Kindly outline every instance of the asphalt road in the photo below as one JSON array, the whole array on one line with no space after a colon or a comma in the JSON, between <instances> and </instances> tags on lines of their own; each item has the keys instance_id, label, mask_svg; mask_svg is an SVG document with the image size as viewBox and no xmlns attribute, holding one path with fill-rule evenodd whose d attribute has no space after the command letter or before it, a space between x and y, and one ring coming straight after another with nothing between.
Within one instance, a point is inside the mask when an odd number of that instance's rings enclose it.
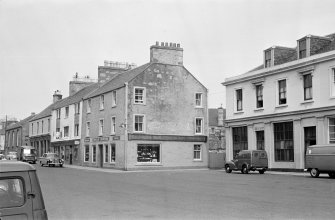
<instances>
[{"instance_id":1,"label":"asphalt road","mask_svg":"<svg viewBox=\"0 0 335 220\"><path fill-rule=\"evenodd\" d=\"M103 172L91 170L68 168L40 167L36 164L48 214L50 220L57 219L335 219L335 179L330 179L325 176L317 179L312 178L307 175L296 176L292 175L275 175L267 173L263 175L256 173L246 174L235 173L227 174L221 170L201 170L126 172Z\"/></svg>"}]
</instances>

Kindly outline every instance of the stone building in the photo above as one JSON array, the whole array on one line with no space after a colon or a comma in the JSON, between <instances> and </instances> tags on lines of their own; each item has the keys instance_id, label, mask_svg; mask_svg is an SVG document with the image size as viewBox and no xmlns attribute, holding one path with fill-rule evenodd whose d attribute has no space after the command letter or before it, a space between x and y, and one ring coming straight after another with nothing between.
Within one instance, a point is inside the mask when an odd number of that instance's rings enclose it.
<instances>
[{"instance_id":1,"label":"stone building","mask_svg":"<svg viewBox=\"0 0 335 220\"><path fill-rule=\"evenodd\" d=\"M263 51L264 64L244 74L226 79L223 84L226 88L226 119L225 123L226 129L227 160L233 159L237 152L244 149L266 149L269 159L269 168L274 169L303 170L305 162L305 153L307 146L315 144L324 144L335 143L335 34L324 36L307 35L297 40L297 46L293 48L274 46Z\"/></svg>"},{"instance_id":2,"label":"stone building","mask_svg":"<svg viewBox=\"0 0 335 220\"><path fill-rule=\"evenodd\" d=\"M212 108L208 109L209 125L209 141L208 139L209 145L209 150L225 150L226 146L225 137L225 129L224 125L225 115L225 109L221 107L217 108Z\"/></svg>"},{"instance_id":3,"label":"stone building","mask_svg":"<svg viewBox=\"0 0 335 220\"><path fill-rule=\"evenodd\" d=\"M85 97L83 101L83 116L80 155L81 164L85 166L104 167L128 170L139 169L158 169L192 167L208 167L208 148L207 143L208 129L207 106L207 90L183 65L183 50L179 45L163 43L159 46L158 41L150 50L150 62L136 68L131 68L119 74L109 75L109 79L96 90ZM108 74L114 74L110 70Z\"/></svg>"},{"instance_id":4,"label":"stone building","mask_svg":"<svg viewBox=\"0 0 335 220\"><path fill-rule=\"evenodd\" d=\"M6 128L10 125L19 122L14 118L8 118L7 120L7 116L5 119L0 119L0 152L2 155L5 151L5 132Z\"/></svg>"},{"instance_id":5,"label":"stone building","mask_svg":"<svg viewBox=\"0 0 335 220\"><path fill-rule=\"evenodd\" d=\"M24 119L19 121L19 122L7 126L5 133L6 136L5 151L7 153L11 151L17 151L17 147L20 146L28 145L30 144L29 137L29 120L35 116L35 113L32 113L31 115Z\"/></svg>"}]
</instances>

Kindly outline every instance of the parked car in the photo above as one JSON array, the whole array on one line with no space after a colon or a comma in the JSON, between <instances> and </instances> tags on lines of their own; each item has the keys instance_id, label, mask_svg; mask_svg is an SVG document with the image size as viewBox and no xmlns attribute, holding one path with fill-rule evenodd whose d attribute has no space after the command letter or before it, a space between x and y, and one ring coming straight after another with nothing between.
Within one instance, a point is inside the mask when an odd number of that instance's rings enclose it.
<instances>
[{"instance_id":1,"label":"parked car","mask_svg":"<svg viewBox=\"0 0 335 220\"><path fill-rule=\"evenodd\" d=\"M255 171L257 170L260 174L264 174L264 173L268 168L268 159L266 151L262 150L241 150L237 155L234 160L228 161L225 165L225 169L227 173L231 173L233 169L234 170L240 170L243 174L247 174L250 171Z\"/></svg>"},{"instance_id":2,"label":"parked car","mask_svg":"<svg viewBox=\"0 0 335 220\"><path fill-rule=\"evenodd\" d=\"M26 163L15 161L0 161L0 219L20 219L37 220L35 219L47 220L48 218L44 203L43 197L36 170L32 165Z\"/></svg>"},{"instance_id":3,"label":"parked car","mask_svg":"<svg viewBox=\"0 0 335 220\"><path fill-rule=\"evenodd\" d=\"M46 153L42 155L43 156L39 158L40 162L41 167L42 166L46 165L50 167L51 166L57 166L55 165L62 167L64 163L64 160L59 157L56 153Z\"/></svg>"},{"instance_id":4,"label":"parked car","mask_svg":"<svg viewBox=\"0 0 335 220\"><path fill-rule=\"evenodd\" d=\"M17 152L17 160L30 163L34 163L35 164L37 160L36 151L34 147L32 146L19 146Z\"/></svg>"},{"instance_id":5,"label":"parked car","mask_svg":"<svg viewBox=\"0 0 335 220\"><path fill-rule=\"evenodd\" d=\"M13 151L14 152L8 152L6 156L6 159L9 160L16 160L17 158L17 152Z\"/></svg>"},{"instance_id":6,"label":"parked car","mask_svg":"<svg viewBox=\"0 0 335 220\"><path fill-rule=\"evenodd\" d=\"M306 151L306 155L305 170L306 171L310 172L310 175L315 178L319 176L321 172L322 173L326 173L328 174L330 178L335 178L335 144L331 144L327 145L313 145L308 147Z\"/></svg>"},{"instance_id":7,"label":"parked car","mask_svg":"<svg viewBox=\"0 0 335 220\"><path fill-rule=\"evenodd\" d=\"M0 154L0 160L6 160L6 158L4 154Z\"/></svg>"}]
</instances>

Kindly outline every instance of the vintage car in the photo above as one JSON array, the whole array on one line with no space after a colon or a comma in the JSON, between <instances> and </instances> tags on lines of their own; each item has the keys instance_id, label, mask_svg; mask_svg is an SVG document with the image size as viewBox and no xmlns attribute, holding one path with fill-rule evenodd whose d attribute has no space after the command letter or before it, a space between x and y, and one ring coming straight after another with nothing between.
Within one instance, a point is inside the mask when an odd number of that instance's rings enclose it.
<instances>
[{"instance_id":1,"label":"vintage car","mask_svg":"<svg viewBox=\"0 0 335 220\"><path fill-rule=\"evenodd\" d=\"M268 160L266 151L262 150L242 150L236 155L235 159L230 161L226 162L225 167L226 172L231 174L232 170L240 170L243 174L247 174L250 171L255 171L257 170L260 174L264 174L264 173L268 168Z\"/></svg>"},{"instance_id":2,"label":"vintage car","mask_svg":"<svg viewBox=\"0 0 335 220\"><path fill-rule=\"evenodd\" d=\"M0 160L6 160L6 159L5 155L1 154L0 155Z\"/></svg>"},{"instance_id":3,"label":"vintage car","mask_svg":"<svg viewBox=\"0 0 335 220\"><path fill-rule=\"evenodd\" d=\"M57 166L55 165L62 167L64 163L64 160L59 157L56 153L45 153L42 155L43 156L39 158L40 164L42 166L46 165L50 167L51 166Z\"/></svg>"},{"instance_id":4,"label":"vintage car","mask_svg":"<svg viewBox=\"0 0 335 220\"><path fill-rule=\"evenodd\" d=\"M44 203L43 197L39 181L37 176L36 169L32 165L22 162L14 161L10 161L0 161L0 219L25 219L32 220L36 219L47 220L48 218Z\"/></svg>"},{"instance_id":5,"label":"vintage car","mask_svg":"<svg viewBox=\"0 0 335 220\"><path fill-rule=\"evenodd\" d=\"M8 152L6 156L6 159L9 160L17 160L17 152L13 151L14 152Z\"/></svg>"},{"instance_id":6,"label":"vintage car","mask_svg":"<svg viewBox=\"0 0 335 220\"><path fill-rule=\"evenodd\" d=\"M316 178L317 177L322 173L326 173L328 174L330 178L335 178L335 144L328 144L326 145L313 145L308 147L306 151L305 171L308 171L312 177Z\"/></svg>"}]
</instances>

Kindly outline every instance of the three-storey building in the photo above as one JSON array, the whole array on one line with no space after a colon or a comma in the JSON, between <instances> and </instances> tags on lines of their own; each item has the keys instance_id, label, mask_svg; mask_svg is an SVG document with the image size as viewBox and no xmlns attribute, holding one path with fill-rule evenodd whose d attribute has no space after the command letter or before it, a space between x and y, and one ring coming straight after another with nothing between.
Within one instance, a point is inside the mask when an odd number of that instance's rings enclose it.
<instances>
[{"instance_id":1,"label":"three-storey building","mask_svg":"<svg viewBox=\"0 0 335 220\"><path fill-rule=\"evenodd\" d=\"M223 84L226 88L226 136L227 160L231 160L242 149L265 149L269 157L269 168L276 169L296 169L300 170L304 168L305 152L308 145L335 143L335 47L334 34L326 36L317 36L309 35L297 40L297 48L291 48L275 46L264 51L264 64L244 74L235 77L227 78Z\"/></svg>"}]
</instances>

